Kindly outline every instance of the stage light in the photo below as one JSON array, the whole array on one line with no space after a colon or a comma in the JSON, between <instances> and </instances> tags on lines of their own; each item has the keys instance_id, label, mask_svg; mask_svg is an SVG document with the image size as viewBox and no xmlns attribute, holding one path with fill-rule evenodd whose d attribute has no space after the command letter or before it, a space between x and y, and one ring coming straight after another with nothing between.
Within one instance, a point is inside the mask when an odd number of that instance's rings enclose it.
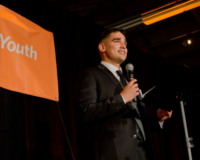
<instances>
[{"instance_id":1,"label":"stage light","mask_svg":"<svg viewBox=\"0 0 200 160\"><path fill-rule=\"evenodd\" d=\"M189 39L187 41L188 46L189 45L193 42Z\"/></svg>"},{"instance_id":2,"label":"stage light","mask_svg":"<svg viewBox=\"0 0 200 160\"><path fill-rule=\"evenodd\" d=\"M142 19L143 23L147 25L150 25L151 24L162 20L173 16L184 12L200 6L200 0L190 0L185 2L172 7L162 11L149 16Z\"/></svg>"},{"instance_id":3,"label":"stage light","mask_svg":"<svg viewBox=\"0 0 200 160\"><path fill-rule=\"evenodd\" d=\"M185 1L182 3L178 3L176 6L175 3L182 0L176 0L172 2L157 8L141 14L141 17L136 18L134 19L130 19L127 21L123 23L122 21L117 23L118 25L114 24L106 26L105 28L121 28L125 29L125 30L142 24L149 25L157 22L182 13L186 11L188 11L198 7L200 7L200 0L191 0ZM174 6L170 7L172 5ZM165 8L168 7L170 8ZM119 24L120 23L122 24Z\"/></svg>"},{"instance_id":4,"label":"stage light","mask_svg":"<svg viewBox=\"0 0 200 160\"><path fill-rule=\"evenodd\" d=\"M184 47L185 46L188 46L192 44L192 40L189 38L185 38L183 42Z\"/></svg>"}]
</instances>

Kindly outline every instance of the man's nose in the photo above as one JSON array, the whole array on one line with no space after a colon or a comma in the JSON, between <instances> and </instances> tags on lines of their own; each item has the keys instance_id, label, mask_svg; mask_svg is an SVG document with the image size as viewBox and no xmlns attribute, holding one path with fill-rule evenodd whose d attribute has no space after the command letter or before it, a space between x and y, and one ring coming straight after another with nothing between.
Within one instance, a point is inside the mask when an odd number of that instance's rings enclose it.
<instances>
[{"instance_id":1,"label":"man's nose","mask_svg":"<svg viewBox=\"0 0 200 160\"><path fill-rule=\"evenodd\" d=\"M122 41L121 46L121 48L125 49L126 47L126 46Z\"/></svg>"}]
</instances>

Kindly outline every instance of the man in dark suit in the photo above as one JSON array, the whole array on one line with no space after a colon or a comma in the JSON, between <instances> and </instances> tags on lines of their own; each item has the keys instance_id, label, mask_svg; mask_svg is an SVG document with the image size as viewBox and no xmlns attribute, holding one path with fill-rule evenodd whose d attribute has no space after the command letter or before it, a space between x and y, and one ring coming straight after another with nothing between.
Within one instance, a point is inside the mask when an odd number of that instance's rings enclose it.
<instances>
[{"instance_id":1,"label":"man in dark suit","mask_svg":"<svg viewBox=\"0 0 200 160\"><path fill-rule=\"evenodd\" d=\"M153 115L147 116L144 109L144 105L140 102L133 101L134 98L140 94L136 78L125 84L123 84L123 80L120 76L119 70L121 70L120 64L124 62L127 56L127 42L123 30L114 28L103 32L100 36L98 48L102 61L98 66L84 70L79 76L75 91L77 111L77 116L78 122L82 124L88 130L84 134L80 132L79 138L82 137L82 140L81 159L102 160L144 160L148 159L147 157L153 158L150 142L150 136L149 134L150 130L155 130L160 129L160 126L163 121L171 117L172 111L168 112L160 109Z\"/></svg>"}]
</instances>

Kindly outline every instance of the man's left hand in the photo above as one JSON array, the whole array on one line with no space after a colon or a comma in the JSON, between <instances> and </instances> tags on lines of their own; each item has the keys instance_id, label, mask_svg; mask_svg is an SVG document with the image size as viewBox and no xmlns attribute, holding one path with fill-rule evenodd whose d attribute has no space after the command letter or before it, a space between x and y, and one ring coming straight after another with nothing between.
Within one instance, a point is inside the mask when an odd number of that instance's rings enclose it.
<instances>
[{"instance_id":1,"label":"man's left hand","mask_svg":"<svg viewBox=\"0 0 200 160\"><path fill-rule=\"evenodd\" d=\"M170 111L170 112L160 109L158 109L157 114L158 120L159 122L163 122L165 120L169 118L171 118L173 110Z\"/></svg>"}]
</instances>

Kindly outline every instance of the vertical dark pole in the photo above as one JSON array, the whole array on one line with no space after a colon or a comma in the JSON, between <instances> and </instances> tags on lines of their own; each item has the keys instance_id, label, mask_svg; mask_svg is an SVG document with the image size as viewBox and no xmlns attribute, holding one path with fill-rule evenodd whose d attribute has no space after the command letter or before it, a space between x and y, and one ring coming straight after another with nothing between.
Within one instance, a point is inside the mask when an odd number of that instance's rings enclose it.
<instances>
[{"instance_id":1,"label":"vertical dark pole","mask_svg":"<svg viewBox=\"0 0 200 160\"><path fill-rule=\"evenodd\" d=\"M26 98L26 95L24 95L24 107L25 111L24 109L25 117L25 123L26 127L25 125L26 131L26 140L27 154L27 160L30 160L29 147L29 143L28 130L28 125L27 112Z\"/></svg>"}]
</instances>

